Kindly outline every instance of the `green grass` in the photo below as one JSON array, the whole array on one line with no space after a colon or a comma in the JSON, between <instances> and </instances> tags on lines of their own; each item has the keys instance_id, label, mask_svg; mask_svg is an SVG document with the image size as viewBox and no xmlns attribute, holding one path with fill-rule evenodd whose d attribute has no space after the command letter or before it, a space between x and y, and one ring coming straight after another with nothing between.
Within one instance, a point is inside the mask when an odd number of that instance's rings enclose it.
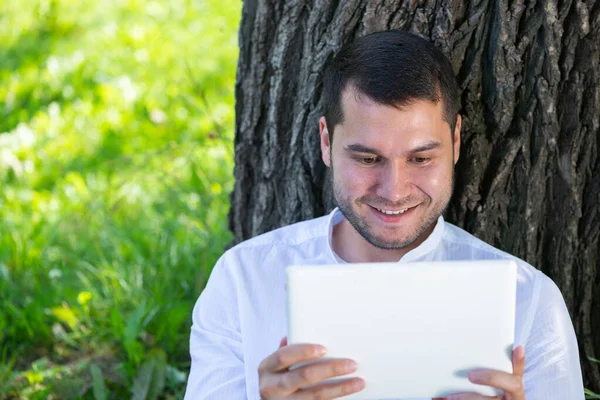
<instances>
[{"instance_id":1,"label":"green grass","mask_svg":"<svg viewBox=\"0 0 600 400\"><path fill-rule=\"evenodd\" d=\"M231 238L225 223L233 181L233 94L237 53L237 28L242 7L240 0L20 0L0 3L0 398L40 399L45 398L132 398L181 398L189 365L188 346L191 310L217 258Z\"/></svg>"}]
</instances>

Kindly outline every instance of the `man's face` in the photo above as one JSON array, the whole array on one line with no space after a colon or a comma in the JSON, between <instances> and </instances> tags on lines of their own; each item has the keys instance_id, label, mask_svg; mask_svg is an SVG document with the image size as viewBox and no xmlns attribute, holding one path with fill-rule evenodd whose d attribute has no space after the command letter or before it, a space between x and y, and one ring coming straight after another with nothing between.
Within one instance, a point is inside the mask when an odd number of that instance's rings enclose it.
<instances>
[{"instance_id":1,"label":"man's face","mask_svg":"<svg viewBox=\"0 0 600 400\"><path fill-rule=\"evenodd\" d=\"M343 123L336 125L332 144L329 138L329 132L324 118L320 119L322 156L324 163L332 168L334 195L340 209L347 219L363 238L378 248L398 250L408 248L427 234L448 204L453 190L453 168L458 158L460 146L460 115L458 118L453 141L449 125L443 118L441 101L436 104L425 100L417 100L399 109L378 104L348 87L342 94Z\"/></svg>"}]
</instances>

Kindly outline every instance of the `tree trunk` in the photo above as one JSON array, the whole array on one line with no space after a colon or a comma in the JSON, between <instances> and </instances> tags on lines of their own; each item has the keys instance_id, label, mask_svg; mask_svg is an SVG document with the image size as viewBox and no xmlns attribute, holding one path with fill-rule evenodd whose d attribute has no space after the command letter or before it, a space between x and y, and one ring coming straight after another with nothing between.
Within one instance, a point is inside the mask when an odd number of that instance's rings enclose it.
<instances>
[{"instance_id":1,"label":"tree trunk","mask_svg":"<svg viewBox=\"0 0 600 400\"><path fill-rule=\"evenodd\" d=\"M600 358L600 288L597 267L600 257L600 161L599 154L600 84L600 0L493 1L309 0L285 1L245 0L240 31L240 53L236 82L235 187L231 197L230 225L235 243L283 225L322 215L333 207L332 194L325 180L325 168L320 157L318 119L322 112L320 72L342 43L371 32L396 28L412 31L433 41L451 60L461 88L463 124L461 157L456 169L456 191L446 218L493 245L526 260L549 275L561 289L575 325L580 347L586 387L600 391L600 369L585 356Z\"/></svg>"}]
</instances>

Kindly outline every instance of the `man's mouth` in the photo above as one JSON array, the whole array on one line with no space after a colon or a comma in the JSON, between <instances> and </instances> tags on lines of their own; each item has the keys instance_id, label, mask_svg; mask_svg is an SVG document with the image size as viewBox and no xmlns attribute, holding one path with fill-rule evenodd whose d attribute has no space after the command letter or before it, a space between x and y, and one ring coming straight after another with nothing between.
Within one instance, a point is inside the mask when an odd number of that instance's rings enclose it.
<instances>
[{"instance_id":1,"label":"man's mouth","mask_svg":"<svg viewBox=\"0 0 600 400\"><path fill-rule=\"evenodd\" d=\"M389 215L398 215L402 214L411 209L415 207L410 207L398 210L392 210L380 209L376 207L372 207L374 208L378 211L384 214Z\"/></svg>"}]
</instances>

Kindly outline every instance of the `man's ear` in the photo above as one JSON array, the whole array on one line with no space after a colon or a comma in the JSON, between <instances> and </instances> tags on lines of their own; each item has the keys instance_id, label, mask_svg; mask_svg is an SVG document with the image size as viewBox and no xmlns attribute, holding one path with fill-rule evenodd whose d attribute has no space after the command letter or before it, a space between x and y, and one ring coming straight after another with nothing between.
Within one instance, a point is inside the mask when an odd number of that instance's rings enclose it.
<instances>
[{"instance_id":1,"label":"man's ear","mask_svg":"<svg viewBox=\"0 0 600 400\"><path fill-rule=\"evenodd\" d=\"M322 155L322 159L326 166L331 167L331 143L330 136L325 118L323 115L319 120L320 138L320 142Z\"/></svg>"},{"instance_id":2,"label":"man's ear","mask_svg":"<svg viewBox=\"0 0 600 400\"><path fill-rule=\"evenodd\" d=\"M460 154L460 149L461 139L460 135L461 131L461 116L459 113L457 116L453 139L453 146L454 164L456 164L459 158Z\"/></svg>"}]
</instances>

